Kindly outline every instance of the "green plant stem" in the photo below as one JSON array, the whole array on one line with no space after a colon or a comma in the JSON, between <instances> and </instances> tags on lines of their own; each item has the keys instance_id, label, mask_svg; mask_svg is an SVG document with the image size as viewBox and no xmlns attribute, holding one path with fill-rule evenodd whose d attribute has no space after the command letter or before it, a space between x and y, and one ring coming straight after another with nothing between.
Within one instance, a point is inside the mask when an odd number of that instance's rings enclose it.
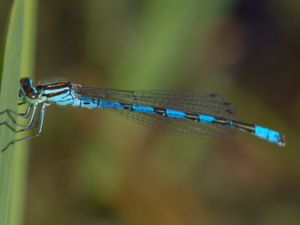
<instances>
[{"instance_id":1,"label":"green plant stem","mask_svg":"<svg viewBox=\"0 0 300 225\"><path fill-rule=\"evenodd\" d=\"M36 15L36 0L17 0L13 2L6 35L3 55L1 56L2 64L0 106L1 110L9 108L13 110L17 110L18 82L21 74L33 74L33 56L35 39ZM23 204L25 192L26 164L27 155L26 144L23 143L16 146L11 146L5 151L0 153L0 225L13 224L15 225L22 224L23 216ZM0 126L0 148L2 148L10 141L15 138L15 133L11 131L4 126ZM1 121L8 119L8 115L1 115Z\"/></svg>"}]
</instances>

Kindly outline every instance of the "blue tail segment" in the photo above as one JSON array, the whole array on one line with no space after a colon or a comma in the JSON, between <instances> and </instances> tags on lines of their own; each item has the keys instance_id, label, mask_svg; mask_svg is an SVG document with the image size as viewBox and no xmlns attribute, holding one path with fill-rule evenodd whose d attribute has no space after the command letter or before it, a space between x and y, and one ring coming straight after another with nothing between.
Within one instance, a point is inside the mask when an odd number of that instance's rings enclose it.
<instances>
[{"instance_id":1,"label":"blue tail segment","mask_svg":"<svg viewBox=\"0 0 300 225\"><path fill-rule=\"evenodd\" d=\"M254 134L255 135L261 138L269 141L270 142L275 143L281 146L285 146L285 143L284 136L278 132L261 126L255 125L255 129Z\"/></svg>"},{"instance_id":2,"label":"blue tail segment","mask_svg":"<svg viewBox=\"0 0 300 225\"><path fill-rule=\"evenodd\" d=\"M123 109L124 109L124 107L121 103L113 101L101 100L99 100L98 107L107 108Z\"/></svg>"},{"instance_id":3,"label":"blue tail segment","mask_svg":"<svg viewBox=\"0 0 300 225\"><path fill-rule=\"evenodd\" d=\"M209 123L211 123L215 121L216 119L217 118L213 116L200 114L199 117L200 122Z\"/></svg>"},{"instance_id":4,"label":"blue tail segment","mask_svg":"<svg viewBox=\"0 0 300 225\"><path fill-rule=\"evenodd\" d=\"M186 115L186 114L185 112L171 109L166 109L165 112L166 110L166 115L171 118L173 118L184 119Z\"/></svg>"},{"instance_id":5,"label":"blue tail segment","mask_svg":"<svg viewBox=\"0 0 300 225\"><path fill-rule=\"evenodd\" d=\"M147 113L152 113L154 112L154 108L150 106L145 106L137 104L133 104L135 105L132 105L131 109L136 112Z\"/></svg>"}]
</instances>

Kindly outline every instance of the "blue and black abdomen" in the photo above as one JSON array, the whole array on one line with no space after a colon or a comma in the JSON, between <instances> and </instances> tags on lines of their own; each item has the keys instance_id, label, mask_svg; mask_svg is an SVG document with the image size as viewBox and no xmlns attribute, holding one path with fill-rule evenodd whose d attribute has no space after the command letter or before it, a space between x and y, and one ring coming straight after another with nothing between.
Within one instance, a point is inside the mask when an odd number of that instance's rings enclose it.
<instances>
[{"instance_id":1,"label":"blue and black abdomen","mask_svg":"<svg viewBox=\"0 0 300 225\"><path fill-rule=\"evenodd\" d=\"M82 89L81 94L87 95L80 98L81 102L79 106L87 108L108 108L120 115L148 126L163 128L173 133L182 135L207 137L223 135L235 130L241 130L280 145L284 145L284 137L279 133L270 129L237 121L233 119L235 115L235 110L232 104L226 101L218 95L212 94L179 93L169 92L126 91L104 90L98 90L98 93L90 95L88 89Z\"/></svg>"}]
</instances>

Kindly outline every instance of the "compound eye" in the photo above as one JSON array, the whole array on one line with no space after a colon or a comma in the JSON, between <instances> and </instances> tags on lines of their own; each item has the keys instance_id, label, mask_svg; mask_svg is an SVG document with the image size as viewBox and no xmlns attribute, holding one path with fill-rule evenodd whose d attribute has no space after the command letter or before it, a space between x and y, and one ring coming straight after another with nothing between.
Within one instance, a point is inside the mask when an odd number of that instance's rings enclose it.
<instances>
[{"instance_id":1,"label":"compound eye","mask_svg":"<svg viewBox=\"0 0 300 225\"><path fill-rule=\"evenodd\" d=\"M26 78L21 78L20 81L21 86L26 86L30 84L30 82L29 78L25 77Z\"/></svg>"},{"instance_id":2,"label":"compound eye","mask_svg":"<svg viewBox=\"0 0 300 225\"><path fill-rule=\"evenodd\" d=\"M35 93L30 92L30 93L27 94L28 97L32 99L37 99L38 97L39 96Z\"/></svg>"}]
</instances>

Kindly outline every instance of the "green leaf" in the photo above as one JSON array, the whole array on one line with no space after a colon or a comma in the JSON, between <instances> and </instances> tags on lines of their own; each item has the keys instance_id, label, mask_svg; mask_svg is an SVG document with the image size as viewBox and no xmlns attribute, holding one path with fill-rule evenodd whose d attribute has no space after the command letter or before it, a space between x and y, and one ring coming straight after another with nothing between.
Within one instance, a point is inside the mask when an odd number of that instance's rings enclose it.
<instances>
[{"instance_id":1,"label":"green leaf","mask_svg":"<svg viewBox=\"0 0 300 225\"><path fill-rule=\"evenodd\" d=\"M14 0L12 7L6 33L5 42L2 53L0 56L1 62L1 78L0 101L0 111L7 109L17 110L18 85L21 74L33 74L33 57L35 38L35 32L36 0ZM7 150L0 153L0 224L22 224L23 203L25 188L25 182L26 160L27 156L25 148L27 144L23 143L16 147L11 145ZM0 126L0 146L1 150L8 143L15 138L15 133L10 130L5 126ZM6 114L0 115L0 122L10 118Z\"/></svg>"}]
</instances>

